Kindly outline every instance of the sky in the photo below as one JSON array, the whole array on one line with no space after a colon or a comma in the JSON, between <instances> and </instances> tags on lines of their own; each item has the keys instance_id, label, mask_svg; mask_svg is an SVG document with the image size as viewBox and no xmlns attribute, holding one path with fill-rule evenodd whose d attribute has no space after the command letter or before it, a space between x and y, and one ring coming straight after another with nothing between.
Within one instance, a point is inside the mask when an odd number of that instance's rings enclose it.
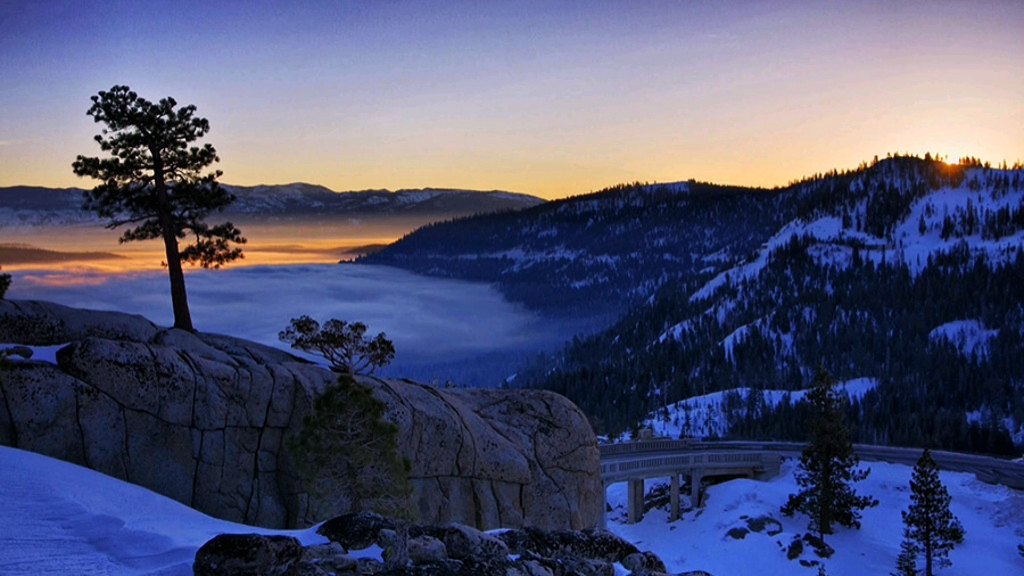
<instances>
[{"instance_id":1,"label":"sky","mask_svg":"<svg viewBox=\"0 0 1024 576\"><path fill-rule=\"evenodd\" d=\"M170 95L211 121L207 140L218 149L224 182L242 185L311 182L337 190L436 187L509 190L553 198L584 193L622 182L697 180L770 187L834 168L851 168L889 152L979 157L996 163L1024 159L1024 3L1016 0L936 1L539 2L277 1L4 0L0 5L0 185L93 186L72 174L70 166L76 155L100 155L92 136L101 129L85 114L93 94L124 83L151 101Z\"/></svg>"}]
</instances>

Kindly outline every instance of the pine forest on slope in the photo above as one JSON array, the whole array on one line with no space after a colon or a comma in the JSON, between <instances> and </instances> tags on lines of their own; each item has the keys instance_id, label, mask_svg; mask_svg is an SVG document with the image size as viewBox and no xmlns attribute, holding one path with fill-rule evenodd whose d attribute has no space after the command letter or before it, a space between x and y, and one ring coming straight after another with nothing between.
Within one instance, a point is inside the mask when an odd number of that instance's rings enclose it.
<instances>
[{"instance_id":1,"label":"pine forest on slope","mask_svg":"<svg viewBox=\"0 0 1024 576\"><path fill-rule=\"evenodd\" d=\"M797 401L765 402L762 390L800 390L821 364L840 380L871 378L879 384L851 401L849 409L858 442L1019 454L1024 443L1024 172L1020 167L995 169L969 158L954 166L933 159L896 156L847 172L822 174L777 190L748 189L696 183L622 186L526 209L428 225L363 262L394 265L427 274L493 282L512 300L544 313L578 316L600 312L619 315L613 326L591 336L576 338L560 355L539 358L516 375L514 385L547 388L567 395L591 416L599 432L616 435L653 416L669 417L671 404L692 396L745 387L756 392L731 397L729 436L803 440L806 407Z\"/></svg>"}]
</instances>

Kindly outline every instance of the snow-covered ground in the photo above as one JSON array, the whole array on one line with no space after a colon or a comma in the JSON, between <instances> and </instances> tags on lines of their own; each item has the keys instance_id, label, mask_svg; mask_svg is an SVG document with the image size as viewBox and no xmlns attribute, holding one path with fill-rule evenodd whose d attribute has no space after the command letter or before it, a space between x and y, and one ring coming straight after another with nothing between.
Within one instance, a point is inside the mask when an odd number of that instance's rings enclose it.
<instances>
[{"instance_id":1,"label":"snow-covered ground","mask_svg":"<svg viewBox=\"0 0 1024 576\"><path fill-rule=\"evenodd\" d=\"M613 510L609 515L609 529L644 549L652 550L662 558L670 572L704 570L715 576L815 576L818 568L801 566L799 559L823 562L829 576L885 576L894 570L902 535L901 511L910 505L909 481L912 467L882 463L870 463L871 473L868 479L855 485L857 493L873 495L881 505L864 511L861 530L838 528L836 534L826 537L826 542L837 551L830 559L819 559L807 545L798 560L787 560L786 549L795 537L806 532L807 518L799 514L789 519L778 512L796 486L793 476L794 462L787 461L780 476L769 482L741 479L707 487L705 509L686 512L680 520L669 524L667 510L653 509L636 525L625 525L626 483L615 484L608 489L608 498ZM972 474L941 472L940 477L952 496L951 509L967 529L964 543L951 552L952 567L936 573L954 576L1007 576L1024 574L1024 561L1015 548L1024 541L1024 495L1004 487L980 483ZM747 520L770 518L762 532L751 531L738 539L727 534L734 528L750 529Z\"/></svg>"},{"instance_id":2,"label":"snow-covered ground","mask_svg":"<svg viewBox=\"0 0 1024 576\"><path fill-rule=\"evenodd\" d=\"M998 335L998 330L987 329L979 320L959 320L940 325L929 333L929 339L933 341L944 339L953 344L963 354L967 356L975 354L983 356L988 353L988 344L990 340Z\"/></svg>"},{"instance_id":3,"label":"snow-covered ground","mask_svg":"<svg viewBox=\"0 0 1024 576\"><path fill-rule=\"evenodd\" d=\"M4 518L0 522L0 575L73 574L77 576L104 575L138 575L187 576L192 574L191 565L197 548L219 533L291 534L307 545L327 542L312 530L294 532L265 530L214 519L179 503L145 489L84 468L32 453L0 446L0 509Z\"/></svg>"},{"instance_id":4,"label":"snow-covered ground","mask_svg":"<svg viewBox=\"0 0 1024 576\"><path fill-rule=\"evenodd\" d=\"M652 414L644 422L644 426L652 429L656 436L673 438L688 437L694 438L723 437L729 432L729 415L745 416L747 396L752 392L750 388L743 387L720 391L684 399ZM867 391L877 386L878 380L871 378L859 378L838 383L838 389L847 393L850 398L862 398ZM775 407L787 397L791 403L802 401L807 390L762 390L765 406ZM730 408L726 398L731 395L739 399L739 405Z\"/></svg>"},{"instance_id":5,"label":"snow-covered ground","mask_svg":"<svg viewBox=\"0 0 1024 576\"><path fill-rule=\"evenodd\" d=\"M136 575L189 576L196 549L219 533L291 534L307 545L326 542L312 529L297 531L267 530L216 520L162 496L93 471L25 451L0 446L0 573L9 576L55 574L121 576ZM783 548L806 529L806 517L783 518L777 510L796 487L792 475L793 463L786 462L781 476L769 482L736 480L707 488L705 509L685 513L682 519L668 524L666 510L652 510L636 525L623 524L626 484L615 484L609 488L609 529L642 548L657 553L672 572L702 569L719 576L816 574L816 570L787 559ZM1024 538L1024 494L981 483L969 474L942 472L941 478L953 497L952 509L967 529L966 542L951 553L953 567L939 574L986 576L1024 574L1024 562L1015 549ZM900 511L909 506L910 467L872 462L870 478L856 486L859 492L875 496L882 505L865 511L862 530L841 529L827 540L837 553L824 563L830 576L887 575L894 567L901 536ZM773 518L761 532L752 531L739 540L727 534L733 528L748 528L747 519ZM372 547L360 555L379 556L380 548ZM800 558L819 560L808 548Z\"/></svg>"}]
</instances>

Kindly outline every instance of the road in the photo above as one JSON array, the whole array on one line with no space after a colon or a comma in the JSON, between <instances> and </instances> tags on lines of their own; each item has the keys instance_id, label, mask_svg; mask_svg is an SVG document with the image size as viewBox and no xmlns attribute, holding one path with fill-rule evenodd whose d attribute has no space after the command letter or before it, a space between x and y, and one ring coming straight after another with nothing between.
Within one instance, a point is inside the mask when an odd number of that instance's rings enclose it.
<instances>
[{"instance_id":1,"label":"road","mask_svg":"<svg viewBox=\"0 0 1024 576\"><path fill-rule=\"evenodd\" d=\"M759 453L795 457L799 455L804 445L800 443L780 442L759 442L737 441L701 442L684 440L653 439L634 442L600 445L602 468L607 470L612 463L616 469L621 469L624 463L636 463L629 468L642 475L645 468L636 466L650 461L652 467L663 468L664 464L658 465L660 459L705 453L709 451L716 453L734 451L746 454ZM991 456L943 451L932 451L932 456L942 470L973 473L978 479L987 483L1003 485L1018 490L1024 490L1024 461L1005 459ZM922 449L855 444L853 449L862 460L887 462L913 466L922 454ZM613 481L619 479L608 477Z\"/></svg>"}]
</instances>

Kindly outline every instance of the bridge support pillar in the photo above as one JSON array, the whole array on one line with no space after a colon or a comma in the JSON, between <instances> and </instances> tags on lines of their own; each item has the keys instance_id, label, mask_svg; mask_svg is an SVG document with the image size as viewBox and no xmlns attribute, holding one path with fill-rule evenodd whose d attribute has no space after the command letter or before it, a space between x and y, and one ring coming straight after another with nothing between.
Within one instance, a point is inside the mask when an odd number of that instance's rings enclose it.
<instances>
[{"instance_id":1,"label":"bridge support pillar","mask_svg":"<svg viewBox=\"0 0 1024 576\"><path fill-rule=\"evenodd\" d=\"M679 505L680 501L680 474L674 472L671 474L670 483L670 501L669 522L673 522L679 519L680 513Z\"/></svg>"},{"instance_id":2,"label":"bridge support pillar","mask_svg":"<svg viewBox=\"0 0 1024 576\"><path fill-rule=\"evenodd\" d=\"M628 524L634 524L640 521L643 517L645 484L644 479L632 479L628 481L628 491L627 498L628 502L627 521Z\"/></svg>"},{"instance_id":3,"label":"bridge support pillar","mask_svg":"<svg viewBox=\"0 0 1024 576\"><path fill-rule=\"evenodd\" d=\"M702 507L701 495L701 486L703 471L699 469L692 471L690 476L691 490L691 500L694 507Z\"/></svg>"},{"instance_id":4,"label":"bridge support pillar","mask_svg":"<svg viewBox=\"0 0 1024 576\"><path fill-rule=\"evenodd\" d=\"M602 482L602 486L601 513L599 519L598 527L602 529L607 529L607 504L608 500L607 498L608 482Z\"/></svg>"}]
</instances>

